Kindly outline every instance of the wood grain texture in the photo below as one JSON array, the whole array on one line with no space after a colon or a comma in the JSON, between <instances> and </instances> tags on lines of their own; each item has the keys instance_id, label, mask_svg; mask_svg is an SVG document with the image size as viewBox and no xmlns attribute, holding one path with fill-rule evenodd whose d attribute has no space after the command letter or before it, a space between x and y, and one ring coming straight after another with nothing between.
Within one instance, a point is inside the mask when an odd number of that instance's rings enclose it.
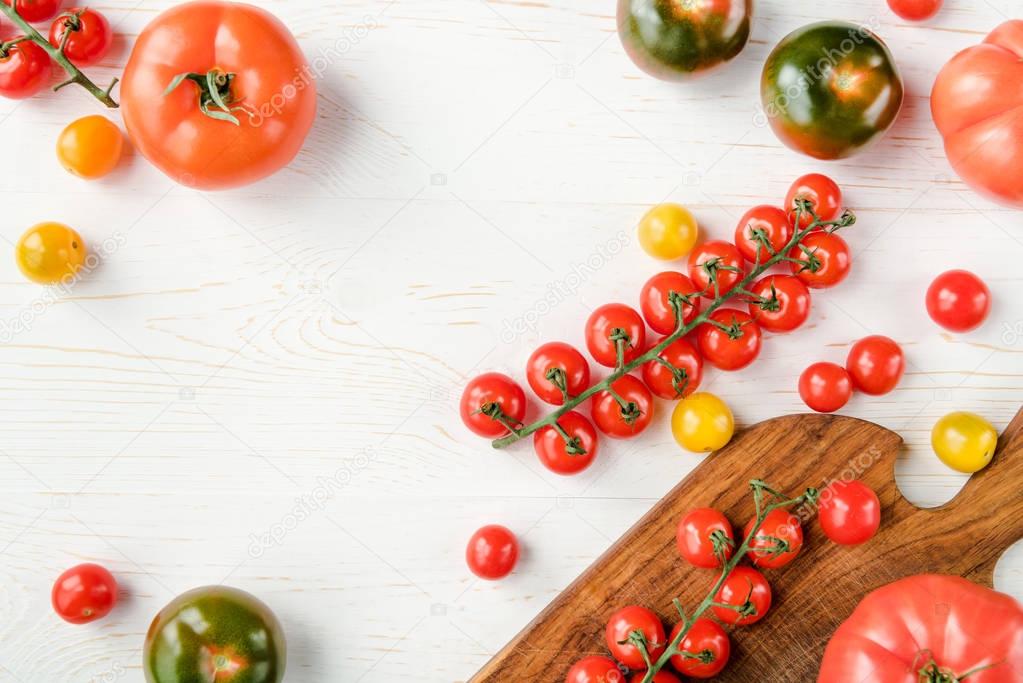
<instances>
[{"instance_id":1,"label":"wood grain texture","mask_svg":"<svg viewBox=\"0 0 1023 683\"><path fill-rule=\"evenodd\" d=\"M689 608L702 600L720 572L696 569L680 558L674 543L677 522L689 510L707 506L722 510L739 530L755 514L747 483L762 478L787 495L797 496L808 487L822 488L833 481L856 478L874 488L883 506L881 530L868 544L849 548L830 543L812 520L812 508L792 510L809 521L803 525L806 542L797 560L785 568L766 572L775 596L768 618L751 627L732 629L733 651L728 667L714 679L727 682L805 683L814 680L823 651L832 633L867 593L900 578L925 573L961 575L992 587L994 566L1005 550L1023 535L1023 409L1000 439L999 449L991 465L973 478L954 500L937 509L922 510L905 500L895 482L894 464L902 442L899 435L864 421L838 416L798 415L773 419L748 428L689 475L617 542L472 679L472 683L494 683L525 680L557 683L579 657L605 653L603 630L609 616L622 606L638 604L654 609L668 625L678 620L671 600L677 597Z\"/></svg>"}]
</instances>

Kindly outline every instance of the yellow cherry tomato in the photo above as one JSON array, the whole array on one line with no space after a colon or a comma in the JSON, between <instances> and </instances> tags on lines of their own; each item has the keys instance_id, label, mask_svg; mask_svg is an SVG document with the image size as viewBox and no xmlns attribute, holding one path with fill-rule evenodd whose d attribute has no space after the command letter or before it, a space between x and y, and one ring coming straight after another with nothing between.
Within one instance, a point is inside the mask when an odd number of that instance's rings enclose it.
<instances>
[{"instance_id":1,"label":"yellow cherry tomato","mask_svg":"<svg viewBox=\"0 0 1023 683\"><path fill-rule=\"evenodd\" d=\"M652 207L641 220L638 227L638 238L643 249L652 257L662 260L675 260L686 256L695 245L699 232L697 221L689 210L677 204L667 203Z\"/></svg>"},{"instance_id":2,"label":"yellow cherry tomato","mask_svg":"<svg viewBox=\"0 0 1023 683\"><path fill-rule=\"evenodd\" d=\"M697 392L682 400L676 405L672 415L671 425L674 438L684 449L695 452L709 452L718 450L728 444L734 434L734 418L727 404L715 395L704 392Z\"/></svg>"},{"instance_id":3,"label":"yellow cherry tomato","mask_svg":"<svg viewBox=\"0 0 1023 683\"><path fill-rule=\"evenodd\" d=\"M16 244L16 258L19 269L29 280L41 284L55 284L67 277L72 279L86 261L87 251L85 244L80 235L68 226L54 222L46 222L34 226L25 232Z\"/></svg>"},{"instance_id":4,"label":"yellow cherry tomato","mask_svg":"<svg viewBox=\"0 0 1023 683\"><path fill-rule=\"evenodd\" d=\"M123 137L118 126L103 116L91 115L74 121L63 130L57 141L57 156L63 167L71 173L86 179L97 179L110 173L117 165L121 157L123 145Z\"/></svg>"},{"instance_id":5,"label":"yellow cherry tomato","mask_svg":"<svg viewBox=\"0 0 1023 683\"><path fill-rule=\"evenodd\" d=\"M994 427L981 416L967 412L953 412L941 418L933 427L931 438L933 450L942 462L954 470L965 473L974 473L986 467L990 462L996 450L998 435Z\"/></svg>"}]
</instances>

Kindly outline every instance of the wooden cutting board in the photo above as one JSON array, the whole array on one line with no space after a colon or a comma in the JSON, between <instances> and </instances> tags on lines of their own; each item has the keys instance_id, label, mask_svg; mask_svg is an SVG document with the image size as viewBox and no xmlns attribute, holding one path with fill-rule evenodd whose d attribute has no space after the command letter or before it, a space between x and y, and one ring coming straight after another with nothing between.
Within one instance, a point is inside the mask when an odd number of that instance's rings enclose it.
<instances>
[{"instance_id":1,"label":"wooden cutting board","mask_svg":"<svg viewBox=\"0 0 1023 683\"><path fill-rule=\"evenodd\" d=\"M740 683L755 681L806 683L815 681L822 652L832 633L869 591L900 578L921 573L956 574L991 587L995 564L1004 551L1023 536L1023 409L1001 437L993 464L973 477L956 498L942 507L926 510L915 507L902 496L894 481L894 464L902 442L898 435L872 423L842 416L796 415L767 421L740 432L726 448L709 457L606 552L472 679L472 683L523 682L562 683L570 666L582 656L606 654L602 629L613 611L629 604L644 605L659 613L669 629L678 617L670 601L677 596L689 610L705 596L716 579L715 571L694 569L681 559L675 547L675 524L686 511L703 506L719 507L740 529L755 513L747 481L760 478L794 497L810 486L821 488L844 475L863 480L876 491L883 505L882 527L875 538L864 546L849 548L828 542L814 519L803 526L807 542L798 559L784 569L766 571L776 598L768 618L754 626L732 630L733 652L728 668L713 680Z\"/></svg>"}]
</instances>

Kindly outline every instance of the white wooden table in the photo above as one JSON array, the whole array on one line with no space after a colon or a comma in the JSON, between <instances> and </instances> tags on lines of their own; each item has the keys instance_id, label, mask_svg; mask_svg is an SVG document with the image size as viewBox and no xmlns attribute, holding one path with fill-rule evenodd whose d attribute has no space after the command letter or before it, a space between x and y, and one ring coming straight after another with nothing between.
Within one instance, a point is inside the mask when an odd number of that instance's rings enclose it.
<instances>
[{"instance_id":1,"label":"white wooden table","mask_svg":"<svg viewBox=\"0 0 1023 683\"><path fill-rule=\"evenodd\" d=\"M933 506L952 497L964 481L937 462L927 443L932 422L951 409L974 410L1002 428L1023 402L1023 217L977 198L952 174L930 119L927 96L936 70L957 50L977 42L1016 7L1016 0L954 0L928 28L898 22L881 0L760 1L752 43L728 69L693 85L668 85L643 76L625 56L616 35L611 1L258 0L289 24L311 57L336 49L320 86L320 117L295 164L269 181L232 193L203 194L174 186L137 156L101 183L86 184L60 171L51 147L63 124L98 107L81 91L0 104L0 146L4 152L0 320L27 322L1 339L0 492L0 682L142 681L140 647L151 616L174 595L197 585L225 582L258 594L283 619L290 642L287 681L464 681L700 459L674 446L663 410L641 439L607 444L593 470L566 480L543 471L527 443L500 453L462 428L455 406L467 376L493 368L521 377L525 359L541 339L577 342L589 310L607 300L635 301L641 284L659 268L637 246L633 225L649 205L668 199L692 206L708 235L729 238L740 213L757 202L779 202L794 176L821 168L839 180L860 220L846 235L854 251L854 273L842 287L817 296L810 324L790 337L768 339L760 362L740 374L709 373L705 386L728 400L742 425L805 409L794 390L798 374L812 359L842 361L851 342L869 333L886 333L904 344L910 369L897 392L875 400L856 396L844 412L899 430L908 445L899 467L899 482L913 502ZM760 67L775 41L804 22L838 17L878 26L900 63L910 93L903 115L883 144L858 158L828 166L797 156L756 123ZM26 227L43 220L63 220L109 252L97 272L68 293L51 298L16 272L11 246ZM968 336L946 335L926 318L922 294L933 276L955 266L982 273L996 295L987 326ZM108 619L80 628L61 623L49 607L50 584L60 571L83 560L104 563L123 582L123 602ZM463 564L463 546L475 527L500 522L519 532L526 554L515 576L495 585L474 580ZM121 36L96 78L117 75L138 32L169 0L109 0L99 4ZM998 567L998 587L1023 598L1023 549L1017 547Z\"/></svg>"}]
</instances>

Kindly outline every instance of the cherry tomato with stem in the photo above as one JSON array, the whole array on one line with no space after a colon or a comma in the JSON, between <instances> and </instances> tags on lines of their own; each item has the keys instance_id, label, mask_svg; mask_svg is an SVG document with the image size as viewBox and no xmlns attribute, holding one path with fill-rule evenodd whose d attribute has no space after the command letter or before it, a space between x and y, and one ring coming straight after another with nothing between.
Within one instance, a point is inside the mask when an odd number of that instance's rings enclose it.
<instances>
[{"instance_id":1,"label":"cherry tomato with stem","mask_svg":"<svg viewBox=\"0 0 1023 683\"><path fill-rule=\"evenodd\" d=\"M534 448L542 464L548 469L558 474L569 475L579 473L591 465L597 453L598 445L597 433L590 421L576 411L569 411L557 419L557 427L550 425L544 427L534 433Z\"/></svg>"},{"instance_id":2,"label":"cherry tomato with stem","mask_svg":"<svg viewBox=\"0 0 1023 683\"><path fill-rule=\"evenodd\" d=\"M623 304L611 303L600 307L593 312L586 323L585 334L588 351L598 364L608 367L616 367L618 363L618 348L623 350L623 363L630 362L640 355L646 347L646 330L644 322L640 314L630 307Z\"/></svg>"},{"instance_id":3,"label":"cherry tomato with stem","mask_svg":"<svg viewBox=\"0 0 1023 683\"><path fill-rule=\"evenodd\" d=\"M704 616L695 621L689 631L683 638L678 647L680 651L700 655L701 658L684 657L680 655L674 655L670 660L674 668L683 675L701 679L710 678L720 673L728 663L731 647L729 636L717 622ZM668 642L673 642L683 628L683 624L678 622L671 632Z\"/></svg>"},{"instance_id":4,"label":"cherry tomato with stem","mask_svg":"<svg viewBox=\"0 0 1023 683\"><path fill-rule=\"evenodd\" d=\"M926 295L926 305L928 313L934 322L952 332L967 332L977 328L986 320L991 308L991 293L986 284L973 273L963 270L952 270L941 274L931 283Z\"/></svg>"},{"instance_id":5,"label":"cherry tomato with stem","mask_svg":"<svg viewBox=\"0 0 1023 683\"><path fill-rule=\"evenodd\" d=\"M64 55L79 68L87 67L97 63L108 53L113 41L113 34L109 22L102 14L92 9L75 7L63 13L52 23L49 33L49 43L55 47L62 48Z\"/></svg>"},{"instance_id":6,"label":"cherry tomato with stem","mask_svg":"<svg viewBox=\"0 0 1023 683\"><path fill-rule=\"evenodd\" d=\"M570 670L564 683L624 683L625 678L616 662L609 658L600 656L590 656L577 661Z\"/></svg>"},{"instance_id":7,"label":"cherry tomato with stem","mask_svg":"<svg viewBox=\"0 0 1023 683\"><path fill-rule=\"evenodd\" d=\"M42 47L22 36L0 45L0 96L11 99L23 99L33 96L46 86L51 72L51 59Z\"/></svg>"},{"instance_id":8,"label":"cherry tomato with stem","mask_svg":"<svg viewBox=\"0 0 1023 683\"><path fill-rule=\"evenodd\" d=\"M39 284L52 284L73 282L86 264L88 253L84 240L75 230L63 224L54 222L44 222L29 228L20 238L15 248L16 262L23 275L30 280Z\"/></svg>"},{"instance_id":9,"label":"cherry tomato with stem","mask_svg":"<svg viewBox=\"0 0 1023 683\"><path fill-rule=\"evenodd\" d=\"M829 288L842 282L849 274L852 262L850 250L844 239L834 233L822 231L814 231L807 235L789 252L788 257L801 262L790 261L791 272L810 288L820 289Z\"/></svg>"},{"instance_id":10,"label":"cherry tomato with stem","mask_svg":"<svg viewBox=\"0 0 1023 683\"><path fill-rule=\"evenodd\" d=\"M679 399L692 394L699 386L702 379L703 360L695 348L686 338L678 338L657 355L662 361L652 360L644 364L642 368L643 381L656 396L669 400Z\"/></svg>"},{"instance_id":11,"label":"cherry tomato with stem","mask_svg":"<svg viewBox=\"0 0 1023 683\"><path fill-rule=\"evenodd\" d=\"M707 321L700 325L696 331L700 351L705 360L717 368L726 371L735 371L749 366L759 355L762 344L762 332L759 326L748 313L736 309L722 308L713 312Z\"/></svg>"},{"instance_id":12,"label":"cherry tomato with stem","mask_svg":"<svg viewBox=\"0 0 1023 683\"><path fill-rule=\"evenodd\" d=\"M719 620L727 624L740 625L754 624L764 618L771 607L772 593L770 586L763 574L754 568L740 565L736 567L726 579L715 596L715 602L736 607L737 608L714 606L712 610Z\"/></svg>"},{"instance_id":13,"label":"cherry tomato with stem","mask_svg":"<svg viewBox=\"0 0 1023 683\"><path fill-rule=\"evenodd\" d=\"M681 447L692 452L705 453L718 450L728 444L734 434L735 427L734 418L726 403L716 396L706 392L697 392L682 400L676 405L671 418L671 426L673 437Z\"/></svg>"},{"instance_id":14,"label":"cherry tomato with stem","mask_svg":"<svg viewBox=\"0 0 1023 683\"><path fill-rule=\"evenodd\" d=\"M754 263L762 263L770 259L770 257L784 250L793 236L794 228L785 211L778 207L769 205L758 205L746 212L740 220L735 231L735 245L747 262ZM770 249L765 247L765 242L770 245Z\"/></svg>"},{"instance_id":15,"label":"cherry tomato with stem","mask_svg":"<svg viewBox=\"0 0 1023 683\"><path fill-rule=\"evenodd\" d=\"M630 438L639 434L648 427L653 418L654 404L650 391L639 379L632 375L624 375L611 384L610 389L598 392L591 399L591 415L596 426L604 433L614 438Z\"/></svg>"},{"instance_id":16,"label":"cherry tomato with stem","mask_svg":"<svg viewBox=\"0 0 1023 683\"><path fill-rule=\"evenodd\" d=\"M754 319L763 329L777 333L784 333L792 331L803 325L809 317L811 306L810 292L804 283L795 276L785 275L770 275L754 283L750 290L758 299L750 300L749 311Z\"/></svg>"},{"instance_id":17,"label":"cherry tomato with stem","mask_svg":"<svg viewBox=\"0 0 1023 683\"><path fill-rule=\"evenodd\" d=\"M929 19L936 15L943 5L943 0L888 0L888 4L891 10L902 19L913 21L921 21Z\"/></svg>"},{"instance_id":18,"label":"cherry tomato with stem","mask_svg":"<svg viewBox=\"0 0 1023 683\"><path fill-rule=\"evenodd\" d=\"M71 568L60 575L52 587L51 602L56 613L67 622L74 624L85 624L106 616L113 608L117 601L117 582L111 573L103 567L93 563L84 563Z\"/></svg>"},{"instance_id":19,"label":"cherry tomato with stem","mask_svg":"<svg viewBox=\"0 0 1023 683\"><path fill-rule=\"evenodd\" d=\"M850 399L852 394L852 381L849 372L841 366L831 362L819 362L811 365L800 375L798 388L800 396L806 405L814 411L822 413L832 413L844 407Z\"/></svg>"},{"instance_id":20,"label":"cherry tomato with stem","mask_svg":"<svg viewBox=\"0 0 1023 683\"><path fill-rule=\"evenodd\" d=\"M697 221L689 210L677 204L665 203L653 207L643 216L638 227L638 239L643 249L651 256L660 260L676 260L689 253L695 244L699 233Z\"/></svg>"},{"instance_id":21,"label":"cherry tomato with stem","mask_svg":"<svg viewBox=\"0 0 1023 683\"><path fill-rule=\"evenodd\" d=\"M61 4L61 0L16 0L14 6L15 9L21 18L30 23L35 23L47 21L53 18L57 13ZM4 4L11 6L12 0L3 0Z\"/></svg>"},{"instance_id":22,"label":"cherry tomato with stem","mask_svg":"<svg viewBox=\"0 0 1023 683\"><path fill-rule=\"evenodd\" d=\"M564 405L565 392L570 397L575 397L588 388L590 380L590 368L585 358L574 346L561 342L550 342L542 345L535 350L528 360L526 369L527 381L534 392L544 402L554 405Z\"/></svg>"},{"instance_id":23,"label":"cherry tomato with stem","mask_svg":"<svg viewBox=\"0 0 1023 683\"><path fill-rule=\"evenodd\" d=\"M688 271L690 279L703 296L713 299L718 295L728 293L745 277L744 260L738 249L733 244L723 241L717 240L704 243L691 252L688 263ZM716 287L713 281L716 277Z\"/></svg>"},{"instance_id":24,"label":"cherry tomato with stem","mask_svg":"<svg viewBox=\"0 0 1023 683\"><path fill-rule=\"evenodd\" d=\"M769 513L756 531L755 535L749 544L749 556L756 566L767 569L777 569L785 566L795 559L803 546L803 534L799 518L786 509L778 508ZM748 537L753 531L756 519L748 521L743 534Z\"/></svg>"},{"instance_id":25,"label":"cherry tomato with stem","mask_svg":"<svg viewBox=\"0 0 1023 683\"><path fill-rule=\"evenodd\" d=\"M515 534L502 525L487 525L476 531L471 537L466 550L466 562L473 574L484 580L498 580L510 574L516 565L519 557L519 545Z\"/></svg>"},{"instance_id":26,"label":"cherry tomato with stem","mask_svg":"<svg viewBox=\"0 0 1023 683\"><path fill-rule=\"evenodd\" d=\"M824 533L832 542L842 545L860 545L872 539L880 527L881 509L879 498L873 490L861 481L855 480L840 480L829 485L821 493L818 505L818 521Z\"/></svg>"},{"instance_id":27,"label":"cherry tomato with stem","mask_svg":"<svg viewBox=\"0 0 1023 683\"><path fill-rule=\"evenodd\" d=\"M651 661L656 661L663 653L667 645L664 628L659 617L649 609L639 606L627 606L614 613L608 621L605 631L606 644L614 659L631 669L644 671L647 667L640 649L633 643L641 636L645 641L647 653Z\"/></svg>"},{"instance_id":28,"label":"cherry tomato with stem","mask_svg":"<svg viewBox=\"0 0 1023 683\"><path fill-rule=\"evenodd\" d=\"M643 286L640 296L640 307L644 318L649 326L658 333L665 335L673 333L678 327L675 309L671 302L671 292L681 296L693 295L687 303L680 301L683 317L683 324L688 324L699 314L702 304L696 288L688 277L678 272L666 271L652 277Z\"/></svg>"},{"instance_id":29,"label":"cherry tomato with stem","mask_svg":"<svg viewBox=\"0 0 1023 683\"><path fill-rule=\"evenodd\" d=\"M901 379L905 368L905 359L901 347L890 338L879 335L872 335L857 341L852 347L847 358L846 368L850 375L855 388L869 395L880 395L887 394L895 388Z\"/></svg>"},{"instance_id":30,"label":"cherry tomato with stem","mask_svg":"<svg viewBox=\"0 0 1023 683\"><path fill-rule=\"evenodd\" d=\"M795 225L797 209L796 199L805 200L809 202L813 211L821 221L831 221L836 220L840 217L842 210L842 192L837 183L829 177L822 174L813 173L799 177L790 187L786 196L785 205L791 225ZM800 228L805 229L813 222L813 217L808 211L803 211L800 216Z\"/></svg>"},{"instance_id":31,"label":"cherry tomato with stem","mask_svg":"<svg viewBox=\"0 0 1023 683\"><path fill-rule=\"evenodd\" d=\"M717 568L722 566L722 558L726 561L731 558L736 544L732 525L722 512L713 508L697 508L684 515L679 522L676 533L676 542L680 555L692 565L699 568Z\"/></svg>"},{"instance_id":32,"label":"cherry tomato with stem","mask_svg":"<svg viewBox=\"0 0 1023 683\"><path fill-rule=\"evenodd\" d=\"M85 179L95 179L105 176L115 168L120 160L123 146L123 137L117 125L105 117L97 114L78 119L64 128L57 141L57 155L61 164L68 172Z\"/></svg>"},{"instance_id":33,"label":"cherry tomato with stem","mask_svg":"<svg viewBox=\"0 0 1023 683\"><path fill-rule=\"evenodd\" d=\"M510 434L508 426L516 426L522 423L526 410L526 400L524 391L516 382L506 375L490 371L471 380L462 394L460 405L460 413L464 424L477 435L490 438L496 438Z\"/></svg>"}]
</instances>

